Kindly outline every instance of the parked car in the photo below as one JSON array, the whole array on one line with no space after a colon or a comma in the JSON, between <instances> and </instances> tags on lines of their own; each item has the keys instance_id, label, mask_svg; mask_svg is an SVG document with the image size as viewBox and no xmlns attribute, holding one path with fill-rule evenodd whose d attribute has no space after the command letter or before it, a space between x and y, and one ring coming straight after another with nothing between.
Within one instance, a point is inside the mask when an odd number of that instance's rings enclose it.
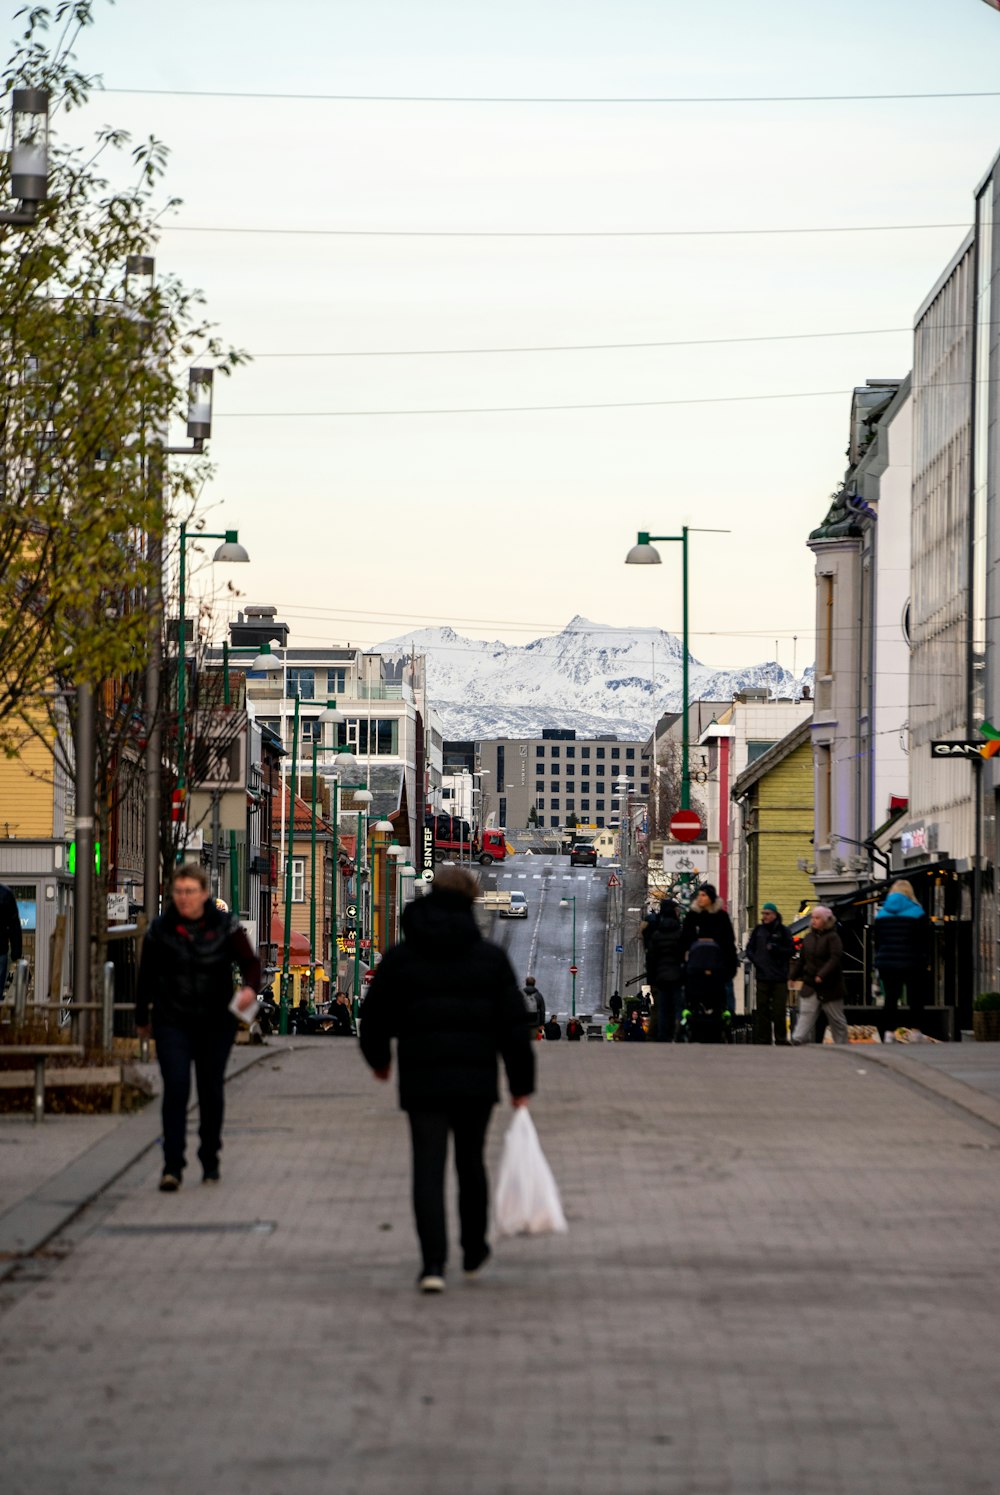
<instances>
[{"instance_id":1,"label":"parked car","mask_svg":"<svg viewBox=\"0 0 1000 1495\"><path fill-rule=\"evenodd\" d=\"M581 843L574 846L570 853L570 865L575 866L579 865L596 867L598 862L597 848L592 844Z\"/></svg>"},{"instance_id":2,"label":"parked car","mask_svg":"<svg viewBox=\"0 0 1000 1495\"><path fill-rule=\"evenodd\" d=\"M501 907L499 917L504 918L528 918L528 902L525 894L519 890L511 891L509 905Z\"/></svg>"}]
</instances>

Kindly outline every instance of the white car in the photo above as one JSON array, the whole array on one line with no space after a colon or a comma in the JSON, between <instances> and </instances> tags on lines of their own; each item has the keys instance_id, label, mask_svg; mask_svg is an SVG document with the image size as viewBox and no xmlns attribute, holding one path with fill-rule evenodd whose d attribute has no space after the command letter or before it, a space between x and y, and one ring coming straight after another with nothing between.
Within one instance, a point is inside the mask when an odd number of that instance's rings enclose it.
<instances>
[{"instance_id":1,"label":"white car","mask_svg":"<svg viewBox=\"0 0 1000 1495\"><path fill-rule=\"evenodd\" d=\"M511 891L509 905L500 908L500 918L528 918L528 902L525 894L519 890Z\"/></svg>"}]
</instances>

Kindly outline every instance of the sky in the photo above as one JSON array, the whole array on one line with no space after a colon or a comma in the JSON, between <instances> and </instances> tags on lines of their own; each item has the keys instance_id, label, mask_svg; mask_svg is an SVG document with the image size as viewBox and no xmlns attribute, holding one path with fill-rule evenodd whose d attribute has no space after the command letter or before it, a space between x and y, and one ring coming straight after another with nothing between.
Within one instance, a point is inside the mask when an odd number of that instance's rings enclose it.
<instances>
[{"instance_id":1,"label":"sky","mask_svg":"<svg viewBox=\"0 0 1000 1495\"><path fill-rule=\"evenodd\" d=\"M728 532L691 536L691 652L711 666L810 660L814 619L813 558L804 543L843 476L852 387L910 370L913 315L953 254L971 217L973 189L1000 147L1000 97L816 100L813 95L995 92L1000 86L1000 14L980 0L843 0L835 6L705 0L289 0L118 0L79 41L79 63L102 74L107 92L69 123L74 132L109 122L171 146L168 189L184 203L165 223L156 263L203 290L222 337L256 358L216 390L210 527L236 527L253 560L228 574L249 603L276 603L297 644L368 644L438 622L473 636L524 642L581 614L610 625L680 627L680 547L665 545L662 568L626 568L622 561L638 530L671 535L684 523ZM677 96L733 102L635 102Z\"/></svg>"}]
</instances>

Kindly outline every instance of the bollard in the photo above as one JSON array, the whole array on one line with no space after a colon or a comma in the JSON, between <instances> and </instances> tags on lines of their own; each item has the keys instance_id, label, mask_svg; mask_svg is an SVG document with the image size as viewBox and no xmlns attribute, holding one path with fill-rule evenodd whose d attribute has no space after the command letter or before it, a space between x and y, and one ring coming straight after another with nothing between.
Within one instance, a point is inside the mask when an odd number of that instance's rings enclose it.
<instances>
[{"instance_id":1,"label":"bollard","mask_svg":"<svg viewBox=\"0 0 1000 1495\"><path fill-rule=\"evenodd\" d=\"M101 1049L106 1055L113 1050L114 1023L114 1003L115 969L114 963L109 961L104 964L103 971L101 1022Z\"/></svg>"},{"instance_id":2,"label":"bollard","mask_svg":"<svg viewBox=\"0 0 1000 1495\"><path fill-rule=\"evenodd\" d=\"M27 1014L27 1001L30 971L28 962L22 959L16 963L14 973L14 1018L15 1026L22 1026L26 1022Z\"/></svg>"}]
</instances>

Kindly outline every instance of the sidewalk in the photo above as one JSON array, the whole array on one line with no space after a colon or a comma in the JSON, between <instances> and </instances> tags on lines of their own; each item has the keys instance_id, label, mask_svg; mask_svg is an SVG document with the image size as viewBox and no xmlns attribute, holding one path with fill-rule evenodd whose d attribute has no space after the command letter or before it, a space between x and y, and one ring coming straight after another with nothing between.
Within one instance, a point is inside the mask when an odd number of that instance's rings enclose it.
<instances>
[{"instance_id":1,"label":"sidewalk","mask_svg":"<svg viewBox=\"0 0 1000 1495\"><path fill-rule=\"evenodd\" d=\"M470 1285L453 1272L443 1299L417 1296L404 1123L389 1092L365 1072L352 1043L309 1040L273 1049L231 1089L222 1186L157 1194L158 1156L149 1151L53 1245L57 1253L0 1284L5 1495L175 1494L180 1489L247 1495L745 1495L996 1495L996 1449L1000 1128L907 1078L963 1083L909 1055L873 1060L871 1051L728 1049L584 1044L540 1046L540 1093L533 1112L563 1191L569 1236L500 1243L492 1276ZM496 1155L507 1113L500 1114L490 1144ZM994 1097L961 1086L977 1105Z\"/></svg>"}]
</instances>

